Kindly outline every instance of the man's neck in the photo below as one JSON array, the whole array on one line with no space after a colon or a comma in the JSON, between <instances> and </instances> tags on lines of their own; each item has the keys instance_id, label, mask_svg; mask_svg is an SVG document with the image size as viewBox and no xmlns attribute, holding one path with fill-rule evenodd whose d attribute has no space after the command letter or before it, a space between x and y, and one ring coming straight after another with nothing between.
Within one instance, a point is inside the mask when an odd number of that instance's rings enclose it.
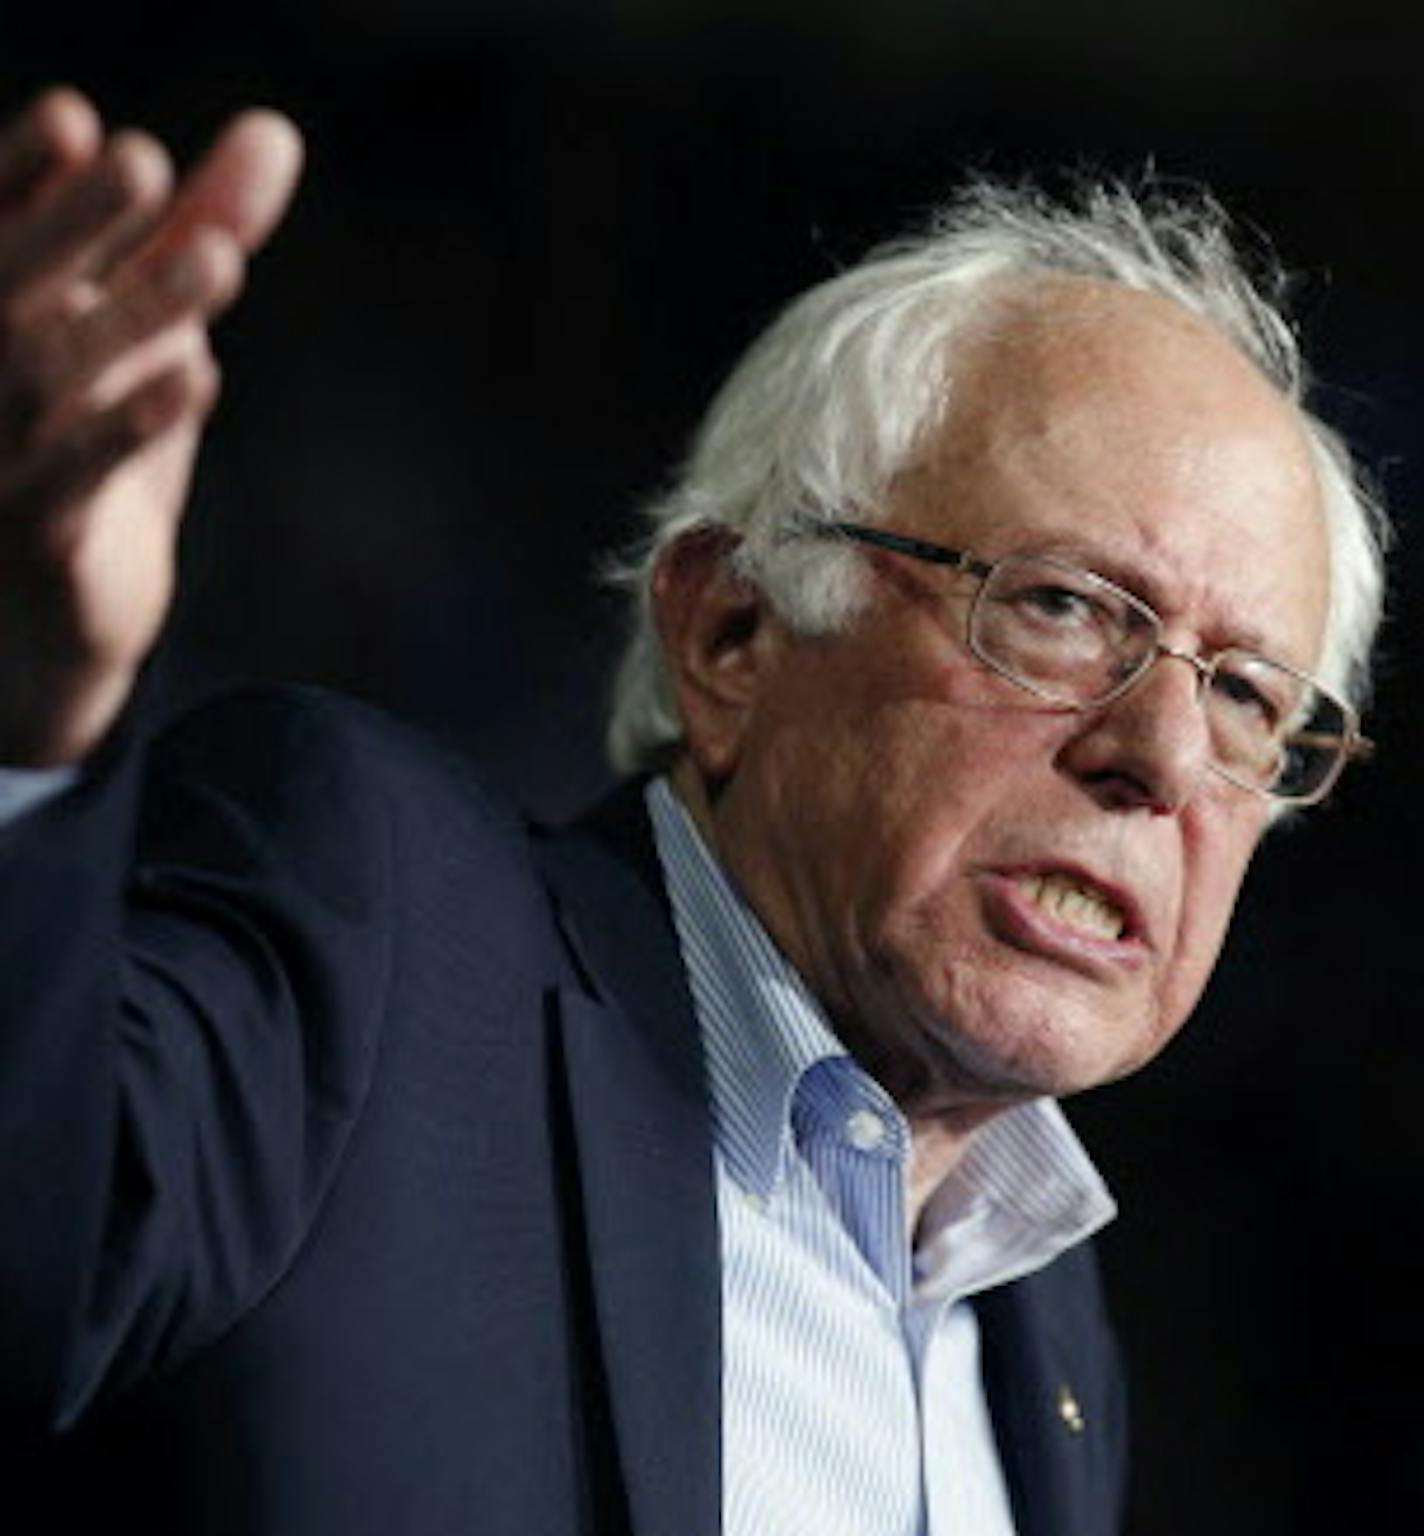
<instances>
[{"instance_id":1,"label":"man's neck","mask_svg":"<svg viewBox=\"0 0 1424 1536\"><path fill-rule=\"evenodd\" d=\"M954 1118L911 1120L912 1151L906 1172L905 1206L907 1229L913 1243L924 1208L932 1195L960 1164L975 1134L986 1122L1007 1106L986 1105L973 1109L966 1109Z\"/></svg>"},{"instance_id":2,"label":"man's neck","mask_svg":"<svg viewBox=\"0 0 1424 1536\"><path fill-rule=\"evenodd\" d=\"M924 1208L931 1195L959 1164L975 1132L988 1120L1007 1106L1002 1104L970 1105L931 1117L916 1118L912 1109L906 1109L912 1128L913 1150L906 1176L906 1214L908 1229L913 1236ZM720 860L714 817L706 786L692 761L685 755L671 768L668 779L675 794L694 822L708 850Z\"/></svg>"}]
</instances>

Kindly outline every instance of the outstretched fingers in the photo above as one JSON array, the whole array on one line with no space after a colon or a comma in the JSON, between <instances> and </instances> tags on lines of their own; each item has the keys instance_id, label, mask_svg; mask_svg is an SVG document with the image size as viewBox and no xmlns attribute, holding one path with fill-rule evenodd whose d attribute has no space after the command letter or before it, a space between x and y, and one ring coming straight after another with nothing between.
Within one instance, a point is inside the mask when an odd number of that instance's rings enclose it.
<instances>
[{"instance_id":1,"label":"outstretched fingers","mask_svg":"<svg viewBox=\"0 0 1424 1536\"><path fill-rule=\"evenodd\" d=\"M79 92L62 86L46 92L12 123L0 128L0 214L13 205L22 205L42 191L52 180L91 161L101 145L103 130L97 112Z\"/></svg>"},{"instance_id":2,"label":"outstretched fingers","mask_svg":"<svg viewBox=\"0 0 1424 1536\"><path fill-rule=\"evenodd\" d=\"M11 324L19 323L30 310L47 302L61 285L98 274L111 265L116 255L156 221L172 193L172 166L162 146L145 134L130 131L114 135L92 161L57 179L18 216L0 225L0 305Z\"/></svg>"},{"instance_id":3,"label":"outstretched fingers","mask_svg":"<svg viewBox=\"0 0 1424 1536\"><path fill-rule=\"evenodd\" d=\"M234 299L241 287L244 263L236 242L225 232L210 228L192 229L184 242L119 272L108 288L93 290L71 303L58 303L12 334L0 380L0 455L21 454L131 387L163 361L164 337L193 321L207 322Z\"/></svg>"}]
</instances>

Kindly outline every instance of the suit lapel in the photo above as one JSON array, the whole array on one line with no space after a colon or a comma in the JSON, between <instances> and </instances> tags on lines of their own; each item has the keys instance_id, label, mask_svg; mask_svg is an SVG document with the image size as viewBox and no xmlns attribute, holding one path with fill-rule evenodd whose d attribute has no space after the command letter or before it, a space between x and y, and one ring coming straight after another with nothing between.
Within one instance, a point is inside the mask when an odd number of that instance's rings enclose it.
<instances>
[{"instance_id":1,"label":"suit lapel","mask_svg":"<svg viewBox=\"0 0 1424 1536\"><path fill-rule=\"evenodd\" d=\"M991 1416L1011 1499L1017 1536L1110 1536L1119 1529L1123 1430L1115 1348L1104 1332L1091 1256L1077 1249L1034 1276L980 1296L974 1303L980 1325L982 1368Z\"/></svg>"},{"instance_id":2,"label":"suit lapel","mask_svg":"<svg viewBox=\"0 0 1424 1536\"><path fill-rule=\"evenodd\" d=\"M640 797L630 788L580 827L545 842L540 859L583 984L561 987L557 1010L596 1321L632 1526L639 1533L713 1534L720 1525L720 1265L711 1156L699 1037Z\"/></svg>"}]
</instances>

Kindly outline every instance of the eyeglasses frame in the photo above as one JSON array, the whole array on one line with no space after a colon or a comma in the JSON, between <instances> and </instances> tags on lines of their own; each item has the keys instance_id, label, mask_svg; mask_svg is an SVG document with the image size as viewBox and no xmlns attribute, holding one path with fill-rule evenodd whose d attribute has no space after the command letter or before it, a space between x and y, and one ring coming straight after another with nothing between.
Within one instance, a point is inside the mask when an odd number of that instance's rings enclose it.
<instances>
[{"instance_id":1,"label":"eyeglasses frame","mask_svg":"<svg viewBox=\"0 0 1424 1536\"><path fill-rule=\"evenodd\" d=\"M813 526L824 537L834 536L975 576L983 584L1007 558L1031 558L1089 575L1150 620L1154 635L1153 645L1142 664L1108 693L1086 704L1064 699L1034 685L983 653L975 641L973 620L978 601L978 593L965 618L965 640L978 660L1013 685L1064 708L1083 711L1104 707L1131 691L1164 656L1183 661L1195 671L1199 695L1215 676L1215 660L1162 643L1162 617L1145 601L1093 570L1037 552L1022 552L993 561L914 536L852 521L839 520ZM1263 655L1263 660L1305 683L1340 709L1346 727L1335 762L1320 784L1305 795L1289 796L1240 778L1213 760L1211 769L1234 785L1278 805L1301 808L1321 802L1328 794L1350 761L1372 758L1375 744L1360 732L1358 713L1349 703L1304 671ZM1228 646L1219 654L1224 655L1242 648Z\"/></svg>"}]
</instances>

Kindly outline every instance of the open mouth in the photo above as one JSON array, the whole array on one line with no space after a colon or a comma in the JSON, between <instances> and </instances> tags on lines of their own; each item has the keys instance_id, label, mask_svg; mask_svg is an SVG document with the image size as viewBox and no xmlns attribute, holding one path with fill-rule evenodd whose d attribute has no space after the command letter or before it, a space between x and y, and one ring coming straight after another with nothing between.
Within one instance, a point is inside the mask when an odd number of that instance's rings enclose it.
<instances>
[{"instance_id":1,"label":"open mouth","mask_svg":"<svg viewBox=\"0 0 1424 1536\"><path fill-rule=\"evenodd\" d=\"M1014 886L1034 905L1058 923L1088 937L1108 941L1118 941L1127 933L1129 926L1127 914L1101 891L1062 873L1024 874L1012 877Z\"/></svg>"}]
</instances>

